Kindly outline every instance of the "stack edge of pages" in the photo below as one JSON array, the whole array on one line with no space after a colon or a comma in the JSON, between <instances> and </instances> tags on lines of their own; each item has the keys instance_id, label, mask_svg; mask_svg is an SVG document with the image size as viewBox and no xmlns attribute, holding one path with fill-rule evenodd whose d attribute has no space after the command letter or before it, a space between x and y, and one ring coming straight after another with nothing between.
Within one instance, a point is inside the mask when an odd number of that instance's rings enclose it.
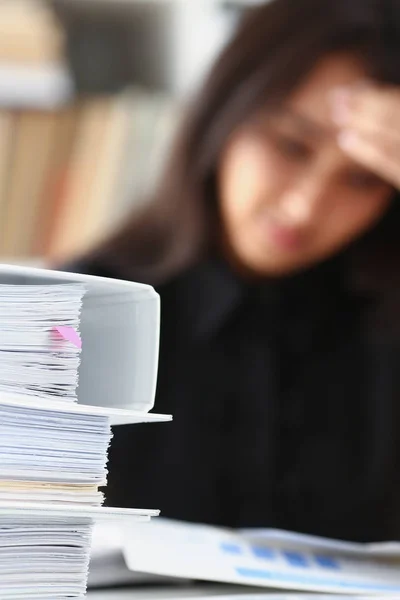
<instances>
[{"instance_id":1,"label":"stack edge of pages","mask_svg":"<svg viewBox=\"0 0 400 600\"><path fill-rule=\"evenodd\" d=\"M158 511L109 509L102 507L103 495L99 489L106 485L108 448L112 437L111 418L106 409L80 406L77 402L78 377L82 348L80 333L80 316L86 289L83 283L36 283L35 278L26 284L1 283L0 277L0 600L50 599L59 600L84 597L86 591L92 531L95 520L127 518L132 522L142 523L157 515Z\"/></svg>"}]
</instances>

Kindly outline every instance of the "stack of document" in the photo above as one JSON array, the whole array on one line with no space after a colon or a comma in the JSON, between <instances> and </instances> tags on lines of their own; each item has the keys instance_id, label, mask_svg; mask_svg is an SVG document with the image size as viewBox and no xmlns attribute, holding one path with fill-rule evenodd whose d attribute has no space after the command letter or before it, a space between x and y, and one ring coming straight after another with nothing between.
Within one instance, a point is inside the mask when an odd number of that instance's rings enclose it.
<instances>
[{"instance_id":1,"label":"stack of document","mask_svg":"<svg viewBox=\"0 0 400 600\"><path fill-rule=\"evenodd\" d=\"M78 518L66 512L51 514L52 505L92 506L102 504L102 494L97 490L106 480L105 465L111 430L107 417L73 414L68 409L75 404L81 349L61 334L65 331L72 332L79 338L79 323L84 287L80 284L54 285L4 285L0 286L0 570L0 597L4 599L81 597L85 591L92 526L91 518ZM40 509L39 513L32 513L32 503ZM58 411L51 407L60 404Z\"/></svg>"},{"instance_id":2,"label":"stack of document","mask_svg":"<svg viewBox=\"0 0 400 600\"><path fill-rule=\"evenodd\" d=\"M74 332L78 336L79 322L83 296L86 288L81 284L45 285L4 285L0 286L0 391L50 399L59 398L63 400L76 401L76 390L78 382L78 369L80 360L80 348L62 336L59 329Z\"/></svg>"},{"instance_id":3,"label":"stack of document","mask_svg":"<svg viewBox=\"0 0 400 600\"><path fill-rule=\"evenodd\" d=\"M70 507L42 504L35 504L27 502L23 505L16 506L11 503L0 505L0 600L65 600L73 598L81 598L85 595L93 525L95 520L110 519L116 521L127 516L128 512L116 509ZM156 515L158 511L147 511L148 515L144 516L142 511L129 511L130 522L145 523L151 516Z\"/></svg>"},{"instance_id":4,"label":"stack of document","mask_svg":"<svg viewBox=\"0 0 400 600\"><path fill-rule=\"evenodd\" d=\"M76 398L81 348L62 333L73 332L79 340L79 322L85 287L81 284L33 285L3 285L0 289L0 501L27 502L70 503L84 505L101 505L104 496L97 489L106 483L106 470L107 452L111 437L110 419L103 415L77 414L71 409Z\"/></svg>"},{"instance_id":5,"label":"stack of document","mask_svg":"<svg viewBox=\"0 0 400 600\"><path fill-rule=\"evenodd\" d=\"M0 500L55 502L71 503L85 505L98 505L102 503L103 497L97 488L106 484L106 472L107 452L111 437L111 430L109 418L103 415L80 414L67 405L61 408L59 402L55 410L47 401L39 400L35 402L14 399L9 399L8 404L0 404Z\"/></svg>"},{"instance_id":6,"label":"stack of document","mask_svg":"<svg viewBox=\"0 0 400 600\"><path fill-rule=\"evenodd\" d=\"M0 600L33 600L83 598L86 589L93 523L99 519L114 519L129 516L130 521L146 522L159 511L130 510L102 508L103 496L99 489L107 483L107 453L111 438L112 415L108 409L82 405L77 402L78 372L81 356L80 317L86 290L84 283L51 283L20 285L7 282L0 285ZM132 413L134 421L148 420L143 415ZM128 418L127 411L120 411L119 418Z\"/></svg>"},{"instance_id":7,"label":"stack of document","mask_svg":"<svg viewBox=\"0 0 400 600\"><path fill-rule=\"evenodd\" d=\"M41 598L60 598L80 597L84 596L92 526L89 519L68 518L64 516L55 517L44 512L41 518L37 516L30 516L28 510L16 518L15 514L5 515L0 514L0 595L1 599Z\"/></svg>"}]
</instances>

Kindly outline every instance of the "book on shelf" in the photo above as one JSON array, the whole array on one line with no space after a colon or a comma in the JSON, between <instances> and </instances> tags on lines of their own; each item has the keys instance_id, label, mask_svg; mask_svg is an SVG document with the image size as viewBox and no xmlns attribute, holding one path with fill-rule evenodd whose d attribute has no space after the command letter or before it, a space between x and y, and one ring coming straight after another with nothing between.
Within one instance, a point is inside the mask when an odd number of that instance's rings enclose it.
<instances>
[{"instance_id":1,"label":"book on shelf","mask_svg":"<svg viewBox=\"0 0 400 600\"><path fill-rule=\"evenodd\" d=\"M8 185L8 191L4 206L0 247L0 255L9 257L28 256L33 242L34 227L36 218L45 190L45 186L50 174L52 152L57 144L57 118L52 112L37 112L27 111L15 116L14 129L11 150L13 154L13 160L9 162ZM40 139L40 152L37 151L38 145Z\"/></svg>"},{"instance_id":2,"label":"book on shelf","mask_svg":"<svg viewBox=\"0 0 400 600\"><path fill-rule=\"evenodd\" d=\"M1 233L0 255L6 262L39 257L51 265L64 262L96 245L123 221L135 206L139 206L142 199L150 195L161 171L178 117L178 104L163 94L153 93L134 87L115 95L99 97L83 97L57 111L5 110L0 112L0 196Z\"/></svg>"},{"instance_id":3,"label":"book on shelf","mask_svg":"<svg viewBox=\"0 0 400 600\"><path fill-rule=\"evenodd\" d=\"M65 31L47 2L36 0L3 0L0 4L0 107L7 108L52 109L70 101L74 94L74 85L66 57L66 36Z\"/></svg>"},{"instance_id":4,"label":"book on shelf","mask_svg":"<svg viewBox=\"0 0 400 600\"><path fill-rule=\"evenodd\" d=\"M45 0L4 0L0 5L0 213L1 218L0 257L7 262L41 260L46 264L58 264L70 260L99 243L126 218L131 209L152 192L163 163L179 112L178 102L162 92L152 92L129 84L129 78L124 77L124 84L104 88L96 95L85 93L77 95L68 60L71 40L77 32L82 43L74 53L75 63L79 63L79 51L85 53L85 60L95 62L99 51L105 58L110 50L103 40L100 50L96 45L85 48L85 27L89 27L92 17L90 11L82 23L68 3L60 10ZM118 44L118 37L113 28L115 24L106 20L107 30L113 31ZM107 67L105 59L97 61L99 69ZM125 28L123 12L118 16Z\"/></svg>"},{"instance_id":5,"label":"book on shelf","mask_svg":"<svg viewBox=\"0 0 400 600\"><path fill-rule=\"evenodd\" d=\"M29 66L34 66L57 63L64 56L65 42L65 34L53 11L49 8L49 4L40 0L2 0L0 7L0 64L4 63Z\"/></svg>"},{"instance_id":6,"label":"book on shelf","mask_svg":"<svg viewBox=\"0 0 400 600\"><path fill-rule=\"evenodd\" d=\"M52 146L47 173L37 211L30 225L31 229L30 246L23 252L19 248L18 257L24 256L43 257L47 255L52 237L54 224L58 221L64 187L67 176L67 165L69 164L74 144L78 119L78 107L74 104L58 112L55 116L56 123L55 142Z\"/></svg>"},{"instance_id":7,"label":"book on shelf","mask_svg":"<svg viewBox=\"0 0 400 600\"><path fill-rule=\"evenodd\" d=\"M83 252L100 239L102 232L106 231L108 218L115 200L114 194L119 174L119 167L123 159L122 152L129 116L119 96L107 98L84 99L79 109L79 117L75 141L61 195L57 218L53 224L48 253L54 259L60 261L66 259L71 247Z\"/></svg>"}]
</instances>

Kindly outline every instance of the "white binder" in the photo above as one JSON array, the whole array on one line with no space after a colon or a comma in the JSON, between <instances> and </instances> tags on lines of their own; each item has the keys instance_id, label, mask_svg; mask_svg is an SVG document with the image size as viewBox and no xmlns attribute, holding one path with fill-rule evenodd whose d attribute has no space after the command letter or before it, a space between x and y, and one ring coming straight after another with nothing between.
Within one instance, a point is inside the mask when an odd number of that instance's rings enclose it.
<instances>
[{"instance_id":1,"label":"white binder","mask_svg":"<svg viewBox=\"0 0 400 600\"><path fill-rule=\"evenodd\" d=\"M119 424L149 421L169 421L172 417L150 414L146 414L153 408L156 387L158 364L160 314L160 298L151 286L130 282L78 274L26 267L0 264L0 284L27 285L31 284L40 285L63 283L83 283L87 290L83 300L80 326L82 342L81 364L79 371L78 405L71 410L97 412L110 415L113 424ZM1 394L0 399L12 402L24 402L20 399L6 398ZM58 406L55 400L52 406Z\"/></svg>"}]
</instances>

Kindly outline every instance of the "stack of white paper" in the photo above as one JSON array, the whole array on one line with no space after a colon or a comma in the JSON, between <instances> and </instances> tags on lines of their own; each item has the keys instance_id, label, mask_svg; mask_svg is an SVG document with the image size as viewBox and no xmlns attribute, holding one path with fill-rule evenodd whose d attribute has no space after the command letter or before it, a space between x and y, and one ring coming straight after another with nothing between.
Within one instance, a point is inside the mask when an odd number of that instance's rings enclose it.
<instances>
[{"instance_id":1,"label":"stack of white paper","mask_svg":"<svg viewBox=\"0 0 400 600\"><path fill-rule=\"evenodd\" d=\"M28 509L30 501L42 508L44 504L100 505L103 500L97 486L105 483L106 475L105 467L107 450L111 435L109 420L104 416L77 415L69 413L68 408L75 400L81 349L60 334L59 326L79 336L79 317L85 288L80 284L61 285L0 285L0 581L0 597L4 599L81 597L84 593L88 566L92 519L65 515L51 515L47 510L35 516ZM52 411L51 402L63 399L64 411Z\"/></svg>"},{"instance_id":2,"label":"stack of white paper","mask_svg":"<svg viewBox=\"0 0 400 600\"><path fill-rule=\"evenodd\" d=\"M147 511L115 509L70 507L67 511L63 506L25 503L14 507L12 503L0 503L0 600L27 600L33 598L37 600L65 600L72 598L83 598L85 593L90 552L91 537L94 520L116 520L129 518L131 522L142 523L157 515L157 511Z\"/></svg>"},{"instance_id":3,"label":"stack of white paper","mask_svg":"<svg viewBox=\"0 0 400 600\"><path fill-rule=\"evenodd\" d=\"M32 406L26 407L15 404L8 405L0 402L0 499L31 500L58 502L72 502L82 504L101 504L103 495L96 488L106 483L106 471L107 451L111 436L111 429L108 416L99 415L75 414L67 411L68 404L64 412Z\"/></svg>"},{"instance_id":4,"label":"stack of white paper","mask_svg":"<svg viewBox=\"0 0 400 600\"><path fill-rule=\"evenodd\" d=\"M58 326L66 327L78 334L80 314L85 287L80 284L44 285L4 285L0 286L0 392L16 393L51 399L57 397L67 400L76 401L80 348L61 337L57 330Z\"/></svg>"},{"instance_id":5,"label":"stack of white paper","mask_svg":"<svg viewBox=\"0 0 400 600\"><path fill-rule=\"evenodd\" d=\"M30 517L28 512L24 518L21 514L17 520L14 515L8 516L0 516L0 597L4 599L39 598L58 598L81 597L85 592L85 582L87 571L92 526L90 519L63 518L53 519L43 514L42 519Z\"/></svg>"},{"instance_id":6,"label":"stack of white paper","mask_svg":"<svg viewBox=\"0 0 400 600\"><path fill-rule=\"evenodd\" d=\"M103 415L75 414L69 410L71 400L75 402L81 348L59 333L71 330L79 338L79 320L85 288L82 284L59 284L55 285L0 285L0 501L67 503L86 505L100 505L104 498L97 488L106 483L107 450L111 437L110 419ZM62 398L64 410L53 410L51 405Z\"/></svg>"},{"instance_id":7,"label":"stack of white paper","mask_svg":"<svg viewBox=\"0 0 400 600\"><path fill-rule=\"evenodd\" d=\"M62 599L83 598L86 589L92 527L96 520L129 517L130 522L146 522L159 511L110 509L102 507L103 495L98 489L107 483L107 453L111 438L111 423L131 418L135 422L165 419L131 412L77 404L78 370L81 352L80 315L86 289L84 283L48 283L29 285L29 277L23 276L24 285L11 285L8 270L5 283L0 285L0 600ZM98 350L96 346L91 348L92 355ZM49 279L58 280L53 273Z\"/></svg>"}]
</instances>

